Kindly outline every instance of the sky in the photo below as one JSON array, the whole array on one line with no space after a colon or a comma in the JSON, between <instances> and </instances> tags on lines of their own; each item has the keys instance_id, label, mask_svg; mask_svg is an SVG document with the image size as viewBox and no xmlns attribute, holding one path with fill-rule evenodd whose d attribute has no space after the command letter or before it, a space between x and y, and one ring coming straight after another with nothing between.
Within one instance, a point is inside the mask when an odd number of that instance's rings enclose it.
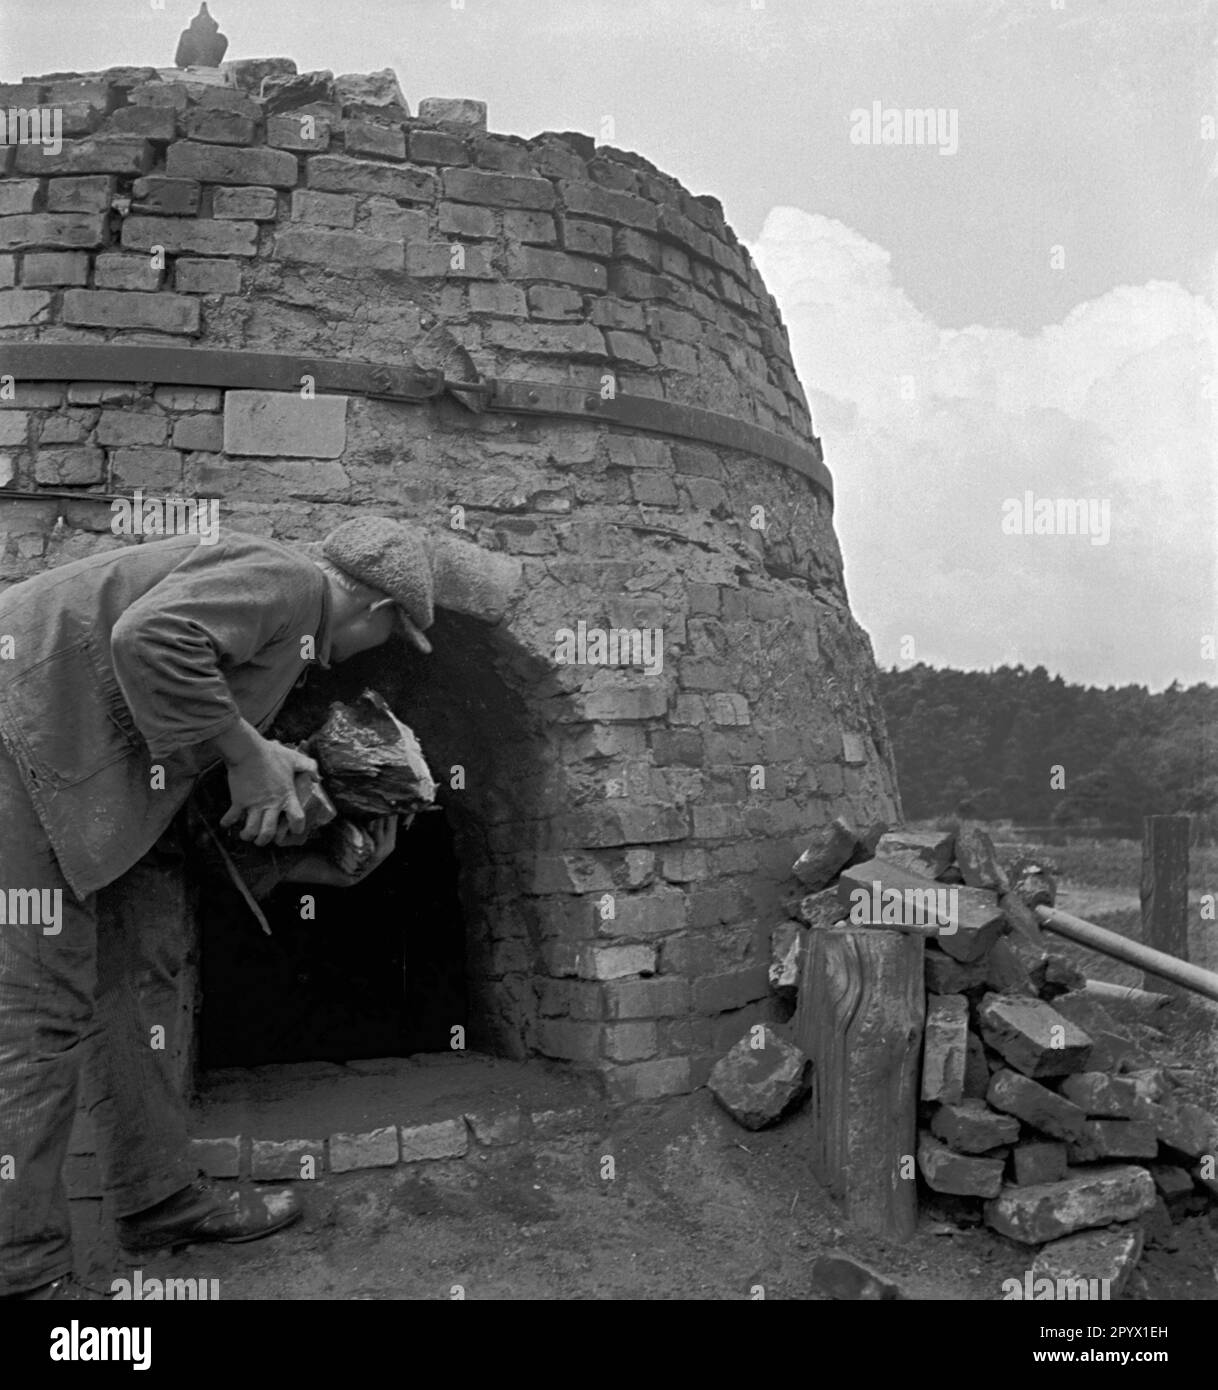
<instances>
[{"instance_id":1,"label":"sky","mask_svg":"<svg viewBox=\"0 0 1218 1390\"><path fill-rule=\"evenodd\" d=\"M572 128L643 155L697 193L715 193L779 302L836 490L835 518L852 606L884 666L922 661L977 670L1019 662L1093 685L1218 681L1205 641L1218 630L1218 516L1215 448L1218 246L1218 0L541 0L213 0L232 57L280 56L338 73L393 67L412 106L425 96L473 96L488 102L490 130L523 134ZM138 62L166 67L198 0L0 0L0 78ZM861 123L878 105L882 113L935 110L941 142L879 143Z\"/></svg>"}]
</instances>

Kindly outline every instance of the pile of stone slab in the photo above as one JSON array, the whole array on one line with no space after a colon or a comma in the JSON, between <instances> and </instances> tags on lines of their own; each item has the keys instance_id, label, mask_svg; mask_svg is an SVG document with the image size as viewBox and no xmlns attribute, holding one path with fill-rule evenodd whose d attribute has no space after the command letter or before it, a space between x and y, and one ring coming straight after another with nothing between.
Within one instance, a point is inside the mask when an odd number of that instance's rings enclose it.
<instances>
[{"instance_id":1,"label":"pile of stone slab","mask_svg":"<svg viewBox=\"0 0 1218 1390\"><path fill-rule=\"evenodd\" d=\"M967 1225L983 1223L1012 1240L1040 1249L1031 1267L1033 1279L1109 1279L1106 1296L1118 1297L1148 1238L1167 1239L1171 1222L1218 1199L1218 1122L1188 1098L1188 1069L1159 1064L1086 988L1087 980L1067 960L1046 950L1031 906L1054 901L1056 887L1049 867L1023 859L1004 870L984 832L968 825L955 832L914 833L878 825L860 833L838 820L800 857L793 870L805 890L795 920L782 923L772 935L771 985L788 1001L795 996L809 931L860 927L917 931L925 935L926 1017L921 1072L917 1164L926 1200L948 1218ZM926 924L900 919L910 888L929 906ZM951 903L953 911L936 917L935 902Z\"/></svg>"}]
</instances>

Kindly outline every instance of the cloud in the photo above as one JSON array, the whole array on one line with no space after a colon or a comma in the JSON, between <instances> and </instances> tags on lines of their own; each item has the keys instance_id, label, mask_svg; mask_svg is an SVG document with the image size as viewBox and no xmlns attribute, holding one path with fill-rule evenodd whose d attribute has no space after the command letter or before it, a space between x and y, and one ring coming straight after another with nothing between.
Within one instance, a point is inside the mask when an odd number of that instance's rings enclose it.
<instances>
[{"instance_id":1,"label":"cloud","mask_svg":"<svg viewBox=\"0 0 1218 1390\"><path fill-rule=\"evenodd\" d=\"M1117 287L1032 336L980 325L942 330L893 283L890 253L835 220L782 206L771 211L751 251L781 307L837 492L837 522L854 610L873 637L881 664L898 662L900 639L913 636L917 659L972 668L1017 660L1095 684L1215 680L1200 643L1216 624L1215 401L1204 385L1214 380L1218 330L1212 307L1172 282ZM1088 498L1109 503L1112 536L1103 546L1082 535L1010 535L1002 531L1003 502L1030 493L1039 498Z\"/></svg>"}]
</instances>

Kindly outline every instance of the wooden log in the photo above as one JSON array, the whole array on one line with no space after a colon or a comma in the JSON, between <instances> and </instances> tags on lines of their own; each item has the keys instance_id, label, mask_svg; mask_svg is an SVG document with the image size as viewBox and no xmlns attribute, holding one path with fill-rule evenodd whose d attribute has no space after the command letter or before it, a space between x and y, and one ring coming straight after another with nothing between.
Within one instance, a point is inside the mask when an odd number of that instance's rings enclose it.
<instances>
[{"instance_id":1,"label":"wooden log","mask_svg":"<svg viewBox=\"0 0 1218 1390\"><path fill-rule=\"evenodd\" d=\"M1177 984L1197 994L1218 1001L1218 974L1173 957L1058 909L1039 905L1033 910L1041 925L1047 930L1113 958L1138 967L1162 980Z\"/></svg>"},{"instance_id":2,"label":"wooden log","mask_svg":"<svg viewBox=\"0 0 1218 1390\"><path fill-rule=\"evenodd\" d=\"M813 1171L842 1205L849 1220L868 1232L901 1242L914 1236L917 1217L916 1184L910 1166L916 1151L916 1113L919 1057L925 1013L922 936L899 932L834 928L812 931L805 959L795 1023L795 1041L813 1061Z\"/></svg>"},{"instance_id":3,"label":"wooden log","mask_svg":"<svg viewBox=\"0 0 1218 1390\"><path fill-rule=\"evenodd\" d=\"M1183 961L1188 961L1188 902L1189 820L1188 816L1156 815L1144 818L1142 865L1140 893L1143 944ZM1170 993L1179 994L1179 988L1172 985Z\"/></svg>"}]
</instances>

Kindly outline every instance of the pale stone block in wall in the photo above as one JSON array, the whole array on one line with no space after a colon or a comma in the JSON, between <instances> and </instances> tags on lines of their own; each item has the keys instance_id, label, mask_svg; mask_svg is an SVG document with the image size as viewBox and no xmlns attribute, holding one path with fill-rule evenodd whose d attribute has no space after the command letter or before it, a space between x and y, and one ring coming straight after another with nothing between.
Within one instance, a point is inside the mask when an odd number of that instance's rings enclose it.
<instances>
[{"instance_id":1,"label":"pale stone block in wall","mask_svg":"<svg viewBox=\"0 0 1218 1390\"><path fill-rule=\"evenodd\" d=\"M347 396L320 396L306 400L292 393L232 390L226 393L224 411L224 453L237 456L247 455L286 458L339 458L346 447L346 426Z\"/></svg>"}]
</instances>

